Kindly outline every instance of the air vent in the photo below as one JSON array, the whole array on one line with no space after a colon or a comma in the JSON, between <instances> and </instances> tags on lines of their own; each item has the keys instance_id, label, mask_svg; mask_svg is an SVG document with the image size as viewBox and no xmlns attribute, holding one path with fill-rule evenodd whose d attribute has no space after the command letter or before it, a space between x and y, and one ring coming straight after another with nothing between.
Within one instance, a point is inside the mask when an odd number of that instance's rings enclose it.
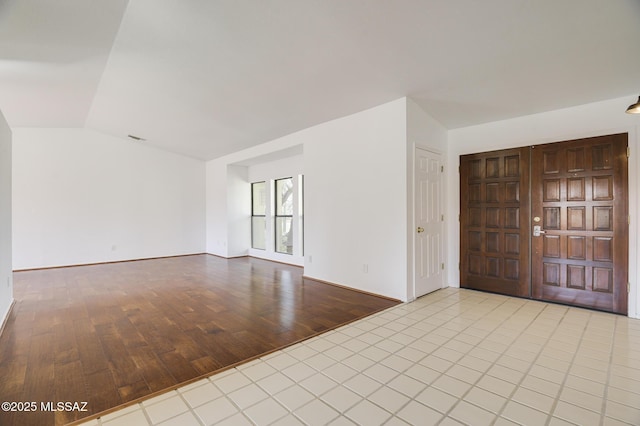
<instances>
[{"instance_id":1,"label":"air vent","mask_svg":"<svg viewBox=\"0 0 640 426\"><path fill-rule=\"evenodd\" d=\"M128 137L136 141L142 142L147 140L141 137L129 134Z\"/></svg>"}]
</instances>

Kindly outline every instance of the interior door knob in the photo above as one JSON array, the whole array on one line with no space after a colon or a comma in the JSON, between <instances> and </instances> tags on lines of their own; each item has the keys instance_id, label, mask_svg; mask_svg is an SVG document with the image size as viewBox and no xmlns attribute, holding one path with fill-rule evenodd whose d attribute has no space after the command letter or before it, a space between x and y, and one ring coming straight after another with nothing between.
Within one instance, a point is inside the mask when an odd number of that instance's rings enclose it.
<instances>
[{"instance_id":1,"label":"interior door knob","mask_svg":"<svg viewBox=\"0 0 640 426\"><path fill-rule=\"evenodd\" d=\"M417 230L418 233L420 233L424 232L424 228L420 227L418 227Z\"/></svg>"}]
</instances>

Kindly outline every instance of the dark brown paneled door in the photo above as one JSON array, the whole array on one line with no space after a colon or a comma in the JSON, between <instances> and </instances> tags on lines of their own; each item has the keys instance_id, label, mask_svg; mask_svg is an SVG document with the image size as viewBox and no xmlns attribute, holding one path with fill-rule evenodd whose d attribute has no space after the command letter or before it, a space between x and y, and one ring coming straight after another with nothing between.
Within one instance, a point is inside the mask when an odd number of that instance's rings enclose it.
<instances>
[{"instance_id":1,"label":"dark brown paneled door","mask_svg":"<svg viewBox=\"0 0 640 426\"><path fill-rule=\"evenodd\" d=\"M627 154L627 133L529 147L460 156L461 287L593 308L623 314L627 313L628 254Z\"/></svg>"},{"instance_id":2,"label":"dark brown paneled door","mask_svg":"<svg viewBox=\"0 0 640 426\"><path fill-rule=\"evenodd\" d=\"M490 291L510 295L525 297L530 297L529 250L529 175L530 147L462 156L460 169L461 189L461 287Z\"/></svg>"},{"instance_id":3,"label":"dark brown paneled door","mask_svg":"<svg viewBox=\"0 0 640 426\"><path fill-rule=\"evenodd\" d=\"M627 315L628 254L627 151L627 133L537 146L532 148L532 237L532 294L534 298L593 308Z\"/></svg>"}]
</instances>

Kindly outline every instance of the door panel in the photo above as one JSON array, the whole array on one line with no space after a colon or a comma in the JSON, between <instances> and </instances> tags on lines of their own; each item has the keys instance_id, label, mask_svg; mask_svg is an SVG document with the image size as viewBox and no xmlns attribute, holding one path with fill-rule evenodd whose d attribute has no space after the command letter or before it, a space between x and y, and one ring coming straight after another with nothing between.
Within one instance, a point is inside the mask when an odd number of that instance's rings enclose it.
<instances>
[{"instance_id":1,"label":"door panel","mask_svg":"<svg viewBox=\"0 0 640 426\"><path fill-rule=\"evenodd\" d=\"M461 287L490 291L517 296L530 296L529 258L529 147L521 148L461 156L460 163L461 195L460 221L461 225Z\"/></svg>"},{"instance_id":2,"label":"door panel","mask_svg":"<svg viewBox=\"0 0 640 426\"><path fill-rule=\"evenodd\" d=\"M532 293L534 298L594 308L623 314L627 314L628 227L627 184L627 134L621 134L534 146L531 155L533 173L531 181L532 226L539 225L543 233L532 237Z\"/></svg>"},{"instance_id":3,"label":"door panel","mask_svg":"<svg viewBox=\"0 0 640 426\"><path fill-rule=\"evenodd\" d=\"M415 189L416 193L415 218L417 230L415 236L415 293L417 297L442 288L444 282L443 259L443 220L441 203L442 195L442 172L440 155L432 152L417 148L415 159Z\"/></svg>"}]
</instances>

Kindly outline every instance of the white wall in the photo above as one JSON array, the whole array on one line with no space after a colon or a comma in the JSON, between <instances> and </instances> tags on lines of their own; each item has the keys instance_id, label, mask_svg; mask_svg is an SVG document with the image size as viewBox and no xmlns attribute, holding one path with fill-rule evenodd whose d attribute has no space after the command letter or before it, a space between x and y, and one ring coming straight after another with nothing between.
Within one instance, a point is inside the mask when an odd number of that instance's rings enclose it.
<instances>
[{"instance_id":1,"label":"white wall","mask_svg":"<svg viewBox=\"0 0 640 426\"><path fill-rule=\"evenodd\" d=\"M207 163L207 250L214 254L228 256L227 211L227 164L238 164L276 152L303 145L305 188L305 275L311 277L402 300L407 300L407 158L406 99L404 98L362 112L331 121ZM249 197L245 190L238 197Z\"/></svg>"},{"instance_id":2,"label":"white wall","mask_svg":"<svg viewBox=\"0 0 640 426\"><path fill-rule=\"evenodd\" d=\"M407 220L409 224L407 238L407 250L409 254L407 265L407 273L409 277L407 292L409 301L415 298L415 231L416 227L415 220L415 190L414 186L415 180L415 163L414 154L416 148L422 148L440 154L444 165L447 161L447 148L448 132L446 128L434 119L415 102L408 98L407 103L407 140L408 144L407 159L407 198L408 202L407 215ZM447 194L447 182L443 178L443 194ZM447 239L445 234L443 251L447 254Z\"/></svg>"},{"instance_id":3,"label":"white wall","mask_svg":"<svg viewBox=\"0 0 640 426\"><path fill-rule=\"evenodd\" d=\"M229 242L227 256L232 257L243 256L247 255L251 237L249 220L251 204L250 192L248 180L248 168L244 166L234 165L227 165L227 199L228 213L227 218ZM244 194L244 196L237 196L240 194Z\"/></svg>"},{"instance_id":4,"label":"white wall","mask_svg":"<svg viewBox=\"0 0 640 426\"><path fill-rule=\"evenodd\" d=\"M13 269L21 269L156 257L205 252L205 162L155 149L136 142L120 139L83 129L50 129L18 128L14 130L13 159Z\"/></svg>"},{"instance_id":5,"label":"white wall","mask_svg":"<svg viewBox=\"0 0 640 426\"><path fill-rule=\"evenodd\" d=\"M13 300L12 253L12 183L12 136L11 131L1 111L0 112L0 326L4 322L7 316Z\"/></svg>"},{"instance_id":6,"label":"white wall","mask_svg":"<svg viewBox=\"0 0 640 426\"><path fill-rule=\"evenodd\" d=\"M407 301L407 185L406 101L404 98L309 129L305 132L307 139L304 146L305 172L305 275L362 290Z\"/></svg>"},{"instance_id":7,"label":"white wall","mask_svg":"<svg viewBox=\"0 0 640 426\"><path fill-rule=\"evenodd\" d=\"M419 147L446 154L448 143L448 130L425 111L412 99L407 98L407 137L409 142L414 144Z\"/></svg>"},{"instance_id":8,"label":"white wall","mask_svg":"<svg viewBox=\"0 0 640 426\"><path fill-rule=\"evenodd\" d=\"M222 158L206 162L206 252L215 255L225 257L229 257L227 248L228 244L227 220L228 214L227 200L228 196L227 189L227 162Z\"/></svg>"},{"instance_id":9,"label":"white wall","mask_svg":"<svg viewBox=\"0 0 640 426\"><path fill-rule=\"evenodd\" d=\"M638 191L640 187L639 163L640 133L640 116L624 114L626 107L637 99L635 95L565 109L476 126L449 131L448 178L449 185L447 207L448 217L457 217L459 212L459 176L458 172L459 156L463 154L561 141L594 136L628 132L631 155L629 159L629 206L631 219L629 233L630 253L629 270L631 286L629 297L629 316L638 318L640 303L638 257L638 223L640 223L640 211L638 207ZM459 275L458 264L460 260L459 243L459 221L449 221L448 226L449 240L453 242L449 247L448 254L449 260L448 278L450 286L459 286Z\"/></svg>"}]
</instances>

